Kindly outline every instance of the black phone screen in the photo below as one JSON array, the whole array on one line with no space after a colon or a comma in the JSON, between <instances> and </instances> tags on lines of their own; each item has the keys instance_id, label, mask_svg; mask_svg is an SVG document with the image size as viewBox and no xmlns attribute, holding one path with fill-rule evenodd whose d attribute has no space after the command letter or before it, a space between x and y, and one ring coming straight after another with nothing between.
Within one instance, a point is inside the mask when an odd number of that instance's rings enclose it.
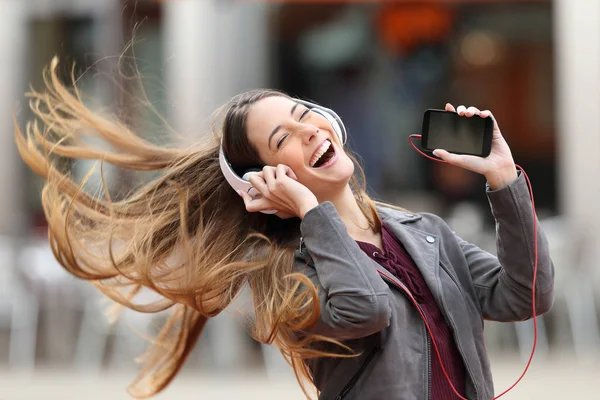
<instances>
[{"instance_id":1,"label":"black phone screen","mask_svg":"<svg viewBox=\"0 0 600 400\"><path fill-rule=\"evenodd\" d=\"M442 149L455 153L462 154L470 154L484 156L489 155L489 148L491 144L491 127L490 118L482 118L478 116L468 117L462 117L455 113L435 110L428 110L424 118L423 143L424 147L429 150Z\"/></svg>"}]
</instances>

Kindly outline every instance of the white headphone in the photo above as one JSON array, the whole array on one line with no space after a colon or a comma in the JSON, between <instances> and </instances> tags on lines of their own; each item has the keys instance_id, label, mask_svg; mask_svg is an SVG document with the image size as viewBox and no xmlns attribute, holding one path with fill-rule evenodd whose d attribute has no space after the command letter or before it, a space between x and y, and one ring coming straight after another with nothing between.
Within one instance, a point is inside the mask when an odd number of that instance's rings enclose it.
<instances>
[{"instance_id":1,"label":"white headphone","mask_svg":"<svg viewBox=\"0 0 600 400\"><path fill-rule=\"evenodd\" d=\"M241 190L247 192L253 199L260 193L250 184L249 179L251 175L260 172L256 170L248 170L240 177L235 173L231 165L226 158L223 151L222 142L219 151L219 161L221 170L225 178L231 187L235 190ZM326 118L330 123L334 131L342 145L346 143L347 137L346 129L340 117L332 110L307 101L294 99L298 103L304 105L310 109ZM261 213L270 214L274 214L278 212L277 210L266 210Z\"/></svg>"}]
</instances>

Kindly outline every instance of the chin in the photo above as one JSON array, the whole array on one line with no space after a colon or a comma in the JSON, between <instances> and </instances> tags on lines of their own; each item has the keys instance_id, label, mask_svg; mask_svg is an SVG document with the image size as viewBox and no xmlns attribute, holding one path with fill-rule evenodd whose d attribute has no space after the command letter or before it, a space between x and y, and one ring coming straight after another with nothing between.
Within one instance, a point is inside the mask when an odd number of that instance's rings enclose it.
<instances>
[{"instance_id":1,"label":"chin","mask_svg":"<svg viewBox=\"0 0 600 400\"><path fill-rule=\"evenodd\" d=\"M347 176L347 177L348 182L353 175L355 171L355 166L351 159L345 155L341 158L340 167L339 165L340 173L343 175Z\"/></svg>"},{"instance_id":2,"label":"chin","mask_svg":"<svg viewBox=\"0 0 600 400\"><path fill-rule=\"evenodd\" d=\"M336 166L335 170L332 170L329 176L324 177L326 182L328 186L338 187L342 188L348 185L355 171L354 165L350 159L345 160L340 160L341 162Z\"/></svg>"}]
</instances>

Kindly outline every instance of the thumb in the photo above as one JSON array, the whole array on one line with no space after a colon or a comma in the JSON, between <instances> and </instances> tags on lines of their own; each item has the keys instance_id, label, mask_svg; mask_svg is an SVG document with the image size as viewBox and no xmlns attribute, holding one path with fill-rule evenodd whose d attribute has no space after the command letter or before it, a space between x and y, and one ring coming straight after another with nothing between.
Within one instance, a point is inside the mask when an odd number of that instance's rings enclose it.
<instances>
[{"instance_id":1,"label":"thumb","mask_svg":"<svg viewBox=\"0 0 600 400\"><path fill-rule=\"evenodd\" d=\"M247 205L248 202L252 200L252 197L246 192L242 190L236 190L237 194L241 197L246 205Z\"/></svg>"},{"instance_id":2,"label":"thumb","mask_svg":"<svg viewBox=\"0 0 600 400\"><path fill-rule=\"evenodd\" d=\"M440 158L447 163L451 165L463 168L471 171L478 172L482 171L483 163L483 159L477 156L458 154L450 153L445 150L439 149L433 151L434 155Z\"/></svg>"},{"instance_id":3,"label":"thumb","mask_svg":"<svg viewBox=\"0 0 600 400\"><path fill-rule=\"evenodd\" d=\"M464 155L454 154L442 149L437 149L433 151L433 154L438 157L450 164L456 165L460 165L467 161L468 156Z\"/></svg>"},{"instance_id":4,"label":"thumb","mask_svg":"<svg viewBox=\"0 0 600 400\"><path fill-rule=\"evenodd\" d=\"M296 175L292 169L292 168L288 166L286 169L286 175L292 179L297 181L298 179Z\"/></svg>"},{"instance_id":5,"label":"thumb","mask_svg":"<svg viewBox=\"0 0 600 400\"><path fill-rule=\"evenodd\" d=\"M450 153L445 150L441 149L436 149L431 153L437 157L445 161L451 162L450 161L450 159L455 155Z\"/></svg>"}]
</instances>

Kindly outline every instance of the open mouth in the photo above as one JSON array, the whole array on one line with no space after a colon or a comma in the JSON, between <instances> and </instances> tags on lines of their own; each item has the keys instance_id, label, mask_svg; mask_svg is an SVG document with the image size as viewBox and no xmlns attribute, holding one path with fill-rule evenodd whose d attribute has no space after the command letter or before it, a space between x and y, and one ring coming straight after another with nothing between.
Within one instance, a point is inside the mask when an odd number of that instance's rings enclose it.
<instances>
[{"instance_id":1,"label":"open mouth","mask_svg":"<svg viewBox=\"0 0 600 400\"><path fill-rule=\"evenodd\" d=\"M332 160L335 155L334 147L329 140L325 140L321 146L313 155L310 161L310 166L313 168L317 168L321 167L325 165Z\"/></svg>"}]
</instances>

